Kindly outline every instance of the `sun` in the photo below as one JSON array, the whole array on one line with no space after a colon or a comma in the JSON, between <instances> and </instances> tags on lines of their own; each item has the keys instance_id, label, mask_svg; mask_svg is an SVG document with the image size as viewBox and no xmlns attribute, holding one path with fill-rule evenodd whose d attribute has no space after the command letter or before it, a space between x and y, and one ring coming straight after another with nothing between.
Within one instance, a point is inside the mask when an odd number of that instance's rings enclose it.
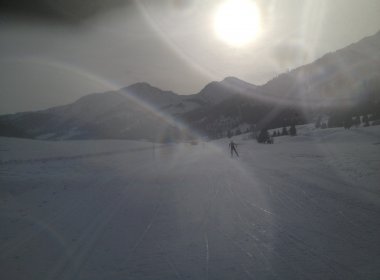
<instances>
[{"instance_id":1,"label":"sun","mask_svg":"<svg viewBox=\"0 0 380 280\"><path fill-rule=\"evenodd\" d=\"M219 39L232 46L239 47L245 46L254 40L258 35L260 27L260 16L259 11L255 3L249 0L227 0L220 5L217 9L214 16L214 29Z\"/></svg>"}]
</instances>

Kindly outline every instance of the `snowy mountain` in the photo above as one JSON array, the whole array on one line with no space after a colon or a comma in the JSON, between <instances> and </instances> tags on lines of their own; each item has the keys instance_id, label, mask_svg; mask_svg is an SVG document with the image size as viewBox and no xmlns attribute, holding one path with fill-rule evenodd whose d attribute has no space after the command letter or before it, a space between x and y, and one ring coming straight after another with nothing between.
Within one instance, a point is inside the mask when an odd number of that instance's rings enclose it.
<instances>
[{"instance_id":1,"label":"snowy mountain","mask_svg":"<svg viewBox=\"0 0 380 280\"><path fill-rule=\"evenodd\" d=\"M198 93L197 97L211 104L218 104L228 99L238 95L249 95L257 89L258 87L252 84L245 82L234 77L226 77L223 81L219 82L212 82L207 85Z\"/></svg>"},{"instance_id":2,"label":"snowy mountain","mask_svg":"<svg viewBox=\"0 0 380 280\"><path fill-rule=\"evenodd\" d=\"M207 109L224 101L240 91L239 85L250 85L235 78L228 78L221 82L213 82L199 93L192 95L180 95L154 87L146 83L137 83L116 91L101 93L96 93L85 96L70 104L51 108L41 111L20 113L0 116L0 135L44 139L87 139L110 138L143 139L155 140L165 138L177 138L173 135L183 134L183 128L174 118L191 111L202 108Z\"/></svg>"},{"instance_id":3,"label":"snowy mountain","mask_svg":"<svg viewBox=\"0 0 380 280\"><path fill-rule=\"evenodd\" d=\"M229 77L220 82L212 82L204 87L199 93L191 95L179 95L169 91L163 91L146 83L137 83L120 90L121 93L127 96L132 96L166 113L175 115L184 113L203 107L213 106L222 102L229 98L239 94L243 94L255 88L255 86L233 77Z\"/></svg>"},{"instance_id":4,"label":"snowy mountain","mask_svg":"<svg viewBox=\"0 0 380 280\"><path fill-rule=\"evenodd\" d=\"M350 115L369 114L380 118L380 32L336 52L327 54L314 62L278 76L263 86L256 86L233 77L228 77L219 82L212 82L204 87L199 93L191 95L180 95L154 87L146 83L139 83L111 92L91 94L83 97L71 104L39 111L0 116L0 135L7 136L53 139L74 139L111 138L144 139L155 140L165 138L175 138L189 127L213 137L221 137L229 130L244 124L271 127L287 126L291 122L303 123L321 113L329 115L336 119L335 124L340 125L343 119Z\"/></svg>"},{"instance_id":5,"label":"snowy mountain","mask_svg":"<svg viewBox=\"0 0 380 280\"><path fill-rule=\"evenodd\" d=\"M329 107L342 106L342 103L348 106L356 103L365 89L366 83L371 79L380 77L380 31L377 34L363 39L342 49L332 53L329 53L312 63L298 68L274 78L259 89L268 99L289 104L310 104L313 106Z\"/></svg>"},{"instance_id":6,"label":"snowy mountain","mask_svg":"<svg viewBox=\"0 0 380 280\"><path fill-rule=\"evenodd\" d=\"M178 95L170 91L163 91L146 83L138 83L116 91L87 95L72 103L67 105L50 108L46 110L13 114L0 117L0 135L45 139L71 139L114 138L143 139L156 140L156 137L162 137L162 133L177 134L183 129L174 121L173 116L188 112L204 106L213 106L227 97L209 98L217 93L211 91L206 94L199 94L188 96Z\"/></svg>"},{"instance_id":7,"label":"snowy mountain","mask_svg":"<svg viewBox=\"0 0 380 280\"><path fill-rule=\"evenodd\" d=\"M256 86L250 87L240 83L235 83L240 90L241 95L235 95L209 108L202 108L184 114L186 120L199 129L203 130L215 137L225 136L226 131L245 123L256 124L260 127L279 127L289 125L292 120L302 124L321 114L326 114L332 117L337 125L342 125L344 119L365 114L370 114L375 118L380 118L380 32L374 35L335 52L327 54L314 62L278 76L262 86Z\"/></svg>"}]
</instances>

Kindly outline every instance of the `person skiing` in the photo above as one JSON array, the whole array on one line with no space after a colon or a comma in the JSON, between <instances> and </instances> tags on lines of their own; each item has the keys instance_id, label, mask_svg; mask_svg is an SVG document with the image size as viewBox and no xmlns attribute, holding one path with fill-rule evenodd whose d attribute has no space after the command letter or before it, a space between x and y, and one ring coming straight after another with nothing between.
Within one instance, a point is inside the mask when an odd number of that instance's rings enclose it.
<instances>
[{"instance_id":1,"label":"person skiing","mask_svg":"<svg viewBox=\"0 0 380 280\"><path fill-rule=\"evenodd\" d=\"M238 158L239 156L236 148L237 146L237 144L232 141L234 140L231 140L231 142L229 144L231 155L232 158L233 156L234 151L236 155Z\"/></svg>"}]
</instances>

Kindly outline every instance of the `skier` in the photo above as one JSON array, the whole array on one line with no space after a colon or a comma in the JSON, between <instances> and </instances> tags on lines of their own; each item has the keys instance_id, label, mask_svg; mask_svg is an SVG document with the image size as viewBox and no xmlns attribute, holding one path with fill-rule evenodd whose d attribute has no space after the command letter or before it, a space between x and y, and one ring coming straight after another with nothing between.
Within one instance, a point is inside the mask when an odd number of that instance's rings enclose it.
<instances>
[{"instance_id":1,"label":"skier","mask_svg":"<svg viewBox=\"0 0 380 280\"><path fill-rule=\"evenodd\" d=\"M239 157L237 150L236 151L237 144L232 141L234 140L231 140L231 142L229 144L231 155L232 158L233 156L233 152L235 152L236 156Z\"/></svg>"}]
</instances>

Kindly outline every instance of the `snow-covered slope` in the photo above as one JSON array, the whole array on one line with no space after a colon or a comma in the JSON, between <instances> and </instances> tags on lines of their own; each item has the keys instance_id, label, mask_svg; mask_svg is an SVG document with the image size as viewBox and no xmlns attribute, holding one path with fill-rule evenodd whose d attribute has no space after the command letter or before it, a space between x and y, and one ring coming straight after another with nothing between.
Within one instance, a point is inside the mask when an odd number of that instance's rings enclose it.
<instances>
[{"instance_id":1,"label":"snow-covered slope","mask_svg":"<svg viewBox=\"0 0 380 280\"><path fill-rule=\"evenodd\" d=\"M274 145L259 144L244 135L234 139L238 144L239 158L229 158L227 139L204 143L163 145L159 146L148 142L99 140L92 141L49 142L0 137L0 279L206 279L380 279L380 192L379 183L380 149L380 126L347 130L339 129L313 130L311 125L299 128L297 137L276 137Z\"/></svg>"}]
</instances>

